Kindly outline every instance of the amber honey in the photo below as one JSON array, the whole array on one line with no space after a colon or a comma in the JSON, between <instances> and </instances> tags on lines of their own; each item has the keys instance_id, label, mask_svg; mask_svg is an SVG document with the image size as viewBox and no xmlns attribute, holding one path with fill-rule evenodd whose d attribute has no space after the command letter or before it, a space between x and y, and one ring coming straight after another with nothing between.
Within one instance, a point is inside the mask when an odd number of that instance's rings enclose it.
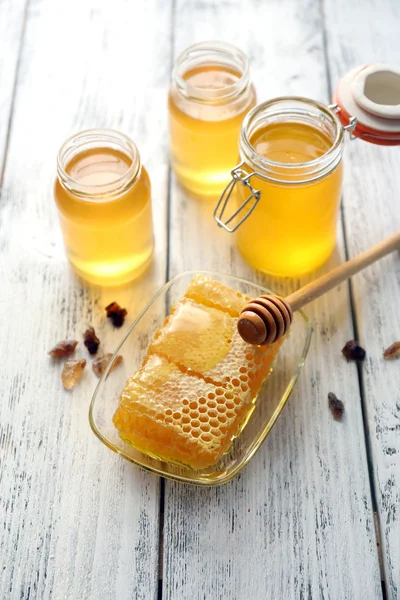
<instances>
[{"instance_id":1,"label":"amber honey","mask_svg":"<svg viewBox=\"0 0 400 600\"><path fill-rule=\"evenodd\" d=\"M248 123L243 125L241 147L242 169L248 173L253 173L250 179L251 188L260 192L260 199L252 215L241 224L237 231L237 245L242 254L251 265L260 270L276 276L296 276L314 270L326 261L335 246L337 217L340 201L342 178L342 130L335 116L327 108L321 113L323 106L313 102L314 110L302 106L309 101L299 99L292 113L287 110L282 114L277 107L268 112L274 102L264 104L253 111L253 117L249 115ZM251 194L250 188L239 183L237 187L237 202L239 207ZM280 99L277 104L286 102Z\"/></svg>"},{"instance_id":2,"label":"amber honey","mask_svg":"<svg viewBox=\"0 0 400 600\"><path fill-rule=\"evenodd\" d=\"M185 51L178 59L169 96L169 121L171 156L172 166L181 185L195 195L213 197L219 194L229 179L230 171L236 158L240 129L244 116L255 104L255 95L254 88L249 82L247 58L238 50L228 44L206 43L196 45Z\"/></svg>"},{"instance_id":3,"label":"amber honey","mask_svg":"<svg viewBox=\"0 0 400 600\"><path fill-rule=\"evenodd\" d=\"M96 130L81 133L67 141L60 151L58 163L58 175L55 185L55 197L68 258L79 275L94 284L118 285L131 280L140 275L149 263L153 249L153 235L150 180L145 169L140 163L139 155L134 143L121 134L107 130Z\"/></svg>"}]
</instances>

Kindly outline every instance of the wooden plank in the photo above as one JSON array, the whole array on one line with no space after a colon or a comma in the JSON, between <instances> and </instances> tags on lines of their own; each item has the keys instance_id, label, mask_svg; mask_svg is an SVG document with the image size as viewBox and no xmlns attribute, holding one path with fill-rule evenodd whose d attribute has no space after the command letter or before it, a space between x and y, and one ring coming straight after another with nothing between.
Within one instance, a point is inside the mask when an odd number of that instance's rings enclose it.
<instances>
[{"instance_id":1,"label":"wooden plank","mask_svg":"<svg viewBox=\"0 0 400 600\"><path fill-rule=\"evenodd\" d=\"M1 42L0 63L0 189L3 169L3 162L7 143L13 96L17 75L18 60L20 52L21 43L23 36L25 20L25 12L26 0L0 0L0 38Z\"/></svg>"},{"instance_id":2,"label":"wooden plank","mask_svg":"<svg viewBox=\"0 0 400 600\"><path fill-rule=\"evenodd\" d=\"M400 319L398 309L400 303L399 256L393 255L353 278L354 301L359 336L367 351L367 360L362 370L365 408L382 538L383 561L389 598L400 598L400 523L398 512L400 501L400 374L397 362L385 362L382 358L382 351L400 337ZM344 209L349 251L351 256L384 238L398 229L400 220L399 190L400 186L400 152L398 147L391 148L379 147L358 141L348 144L347 169L344 194ZM325 2L324 9L326 14L328 54L333 86L338 78L355 66L375 62L386 62L398 67L400 63L400 49L398 41L400 26L400 7L397 2L388 0L379 3L369 0L361 4L344 2Z\"/></svg>"},{"instance_id":3,"label":"wooden plank","mask_svg":"<svg viewBox=\"0 0 400 600\"><path fill-rule=\"evenodd\" d=\"M0 512L1 598L118 599L155 599L158 585L159 479L140 471L102 446L91 432L87 416L90 399L97 381L89 366L80 385L71 394L61 390L60 367L52 365L46 351L58 340L71 335L79 340L89 322L96 326L104 351L111 351L157 288L165 281L166 263L165 259L168 170L166 147L166 118L165 101L170 69L170 2L159 0L138 3L122 0L92 4L73 0L31 0L29 11L4 182L5 193L1 216L1 280L9 282L1 289L0 308L2 319L2 349L0 425ZM119 289L92 288L78 281L66 261L52 195L57 147L70 132L93 126L115 127L134 137L152 180L157 247L153 267L139 282ZM112 330L103 309L113 299L127 307L129 314L123 330Z\"/></svg>"},{"instance_id":4,"label":"wooden plank","mask_svg":"<svg viewBox=\"0 0 400 600\"><path fill-rule=\"evenodd\" d=\"M274 429L255 458L242 475L222 488L200 489L167 482L165 495L164 536L164 597L168 599L323 598L377 599L381 595L380 580L369 485L358 380L355 367L344 362L340 349L353 334L347 285L343 285L310 306L307 312L314 322L315 332L309 357L299 383ZM321 15L317 2L298 3L294 0L270 2L246 2L232 1L221 3L178 0L174 32L175 54L191 43L205 39L221 38L238 44L249 54L259 99L288 94L299 94L326 101L329 97L325 70ZM209 269L237 274L273 286L283 293L299 286L302 281L273 282L252 271L239 256L229 235L217 229L211 218L211 204L193 201L173 182L171 216L171 275L188 268ZM327 395L330 390L345 400L346 416L342 423L334 422L327 406ZM343 240L339 233L338 250L328 267L343 259Z\"/></svg>"}]
</instances>

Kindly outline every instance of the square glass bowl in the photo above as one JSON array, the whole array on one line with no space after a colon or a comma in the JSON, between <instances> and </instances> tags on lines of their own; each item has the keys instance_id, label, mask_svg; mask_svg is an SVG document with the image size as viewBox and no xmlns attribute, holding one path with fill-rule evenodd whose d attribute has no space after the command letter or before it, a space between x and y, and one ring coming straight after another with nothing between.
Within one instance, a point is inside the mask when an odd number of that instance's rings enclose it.
<instances>
[{"instance_id":1,"label":"square glass bowl","mask_svg":"<svg viewBox=\"0 0 400 600\"><path fill-rule=\"evenodd\" d=\"M254 409L245 427L238 437L234 439L230 449L215 466L196 471L188 468L152 458L140 452L121 440L113 424L112 417L118 405L119 396L127 380L140 367L156 331L163 323L171 308L184 295L189 284L195 275L201 273L253 298L263 294L274 293L267 289L244 279L212 272L184 272L172 279L156 294L133 324L117 348L97 386L92 399L89 412L89 422L94 433L106 446L138 466L158 475L183 482L207 486L225 483L241 472L259 448L278 418L298 378L306 357L310 344L312 329L308 320L302 312L295 312L289 336L283 343L273 366L272 372L267 378L257 398ZM122 354L124 362L108 376L109 369L116 354Z\"/></svg>"}]
</instances>

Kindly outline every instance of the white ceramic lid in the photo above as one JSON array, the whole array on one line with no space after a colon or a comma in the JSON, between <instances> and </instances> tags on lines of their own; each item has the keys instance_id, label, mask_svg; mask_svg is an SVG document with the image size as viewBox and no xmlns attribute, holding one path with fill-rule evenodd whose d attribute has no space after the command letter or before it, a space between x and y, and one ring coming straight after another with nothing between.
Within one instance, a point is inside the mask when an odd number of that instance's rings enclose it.
<instances>
[{"instance_id":1,"label":"white ceramic lid","mask_svg":"<svg viewBox=\"0 0 400 600\"><path fill-rule=\"evenodd\" d=\"M343 125L348 125L352 116L358 120L353 134L369 142L382 145L400 145L400 70L385 64L377 63L355 68L345 75L339 82L334 95L334 101L340 108L338 115Z\"/></svg>"}]
</instances>

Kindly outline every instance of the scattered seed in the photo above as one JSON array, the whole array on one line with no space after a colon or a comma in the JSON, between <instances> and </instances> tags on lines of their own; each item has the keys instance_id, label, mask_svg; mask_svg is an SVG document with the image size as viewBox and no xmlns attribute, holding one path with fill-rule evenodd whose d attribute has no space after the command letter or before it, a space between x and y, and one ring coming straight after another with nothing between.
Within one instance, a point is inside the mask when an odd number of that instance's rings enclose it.
<instances>
[{"instance_id":1,"label":"scattered seed","mask_svg":"<svg viewBox=\"0 0 400 600\"><path fill-rule=\"evenodd\" d=\"M70 360L65 362L64 365L61 377L64 388L68 390L72 389L78 383L81 378L83 374L84 369L86 365L86 359L81 359L79 360Z\"/></svg>"},{"instance_id":2,"label":"scattered seed","mask_svg":"<svg viewBox=\"0 0 400 600\"><path fill-rule=\"evenodd\" d=\"M336 420L340 420L341 419L344 412L344 406L343 402L339 399L337 397L334 393L330 392L328 395L329 407L333 415Z\"/></svg>"},{"instance_id":3,"label":"scattered seed","mask_svg":"<svg viewBox=\"0 0 400 600\"><path fill-rule=\"evenodd\" d=\"M389 347L384 351L383 356L386 359L394 359L400 356L400 341L396 341Z\"/></svg>"},{"instance_id":4,"label":"scattered seed","mask_svg":"<svg viewBox=\"0 0 400 600\"><path fill-rule=\"evenodd\" d=\"M64 340L57 343L48 353L51 357L60 358L72 355L73 354L78 343L78 341L74 340Z\"/></svg>"},{"instance_id":5,"label":"scattered seed","mask_svg":"<svg viewBox=\"0 0 400 600\"><path fill-rule=\"evenodd\" d=\"M88 352L92 355L96 354L99 346L100 345L100 341L98 337L96 335L95 331L93 327L89 327L84 333L83 336L84 340L84 344L88 350Z\"/></svg>"},{"instance_id":6,"label":"scattered seed","mask_svg":"<svg viewBox=\"0 0 400 600\"><path fill-rule=\"evenodd\" d=\"M356 340L349 340L343 348L342 351L343 354L348 361L363 361L366 355L366 351L362 348Z\"/></svg>"},{"instance_id":7,"label":"scattered seed","mask_svg":"<svg viewBox=\"0 0 400 600\"><path fill-rule=\"evenodd\" d=\"M92 369L96 376L100 377L104 372L112 356L112 353L108 353L104 355L95 359L92 364ZM115 358L113 363L110 368L109 373L110 373L122 363L123 359L122 355L117 355Z\"/></svg>"},{"instance_id":8,"label":"scattered seed","mask_svg":"<svg viewBox=\"0 0 400 600\"><path fill-rule=\"evenodd\" d=\"M127 316L127 311L125 308L121 308L117 302L112 302L106 307L107 317L111 319L112 322L115 327L120 327L123 325L126 314Z\"/></svg>"}]
</instances>

